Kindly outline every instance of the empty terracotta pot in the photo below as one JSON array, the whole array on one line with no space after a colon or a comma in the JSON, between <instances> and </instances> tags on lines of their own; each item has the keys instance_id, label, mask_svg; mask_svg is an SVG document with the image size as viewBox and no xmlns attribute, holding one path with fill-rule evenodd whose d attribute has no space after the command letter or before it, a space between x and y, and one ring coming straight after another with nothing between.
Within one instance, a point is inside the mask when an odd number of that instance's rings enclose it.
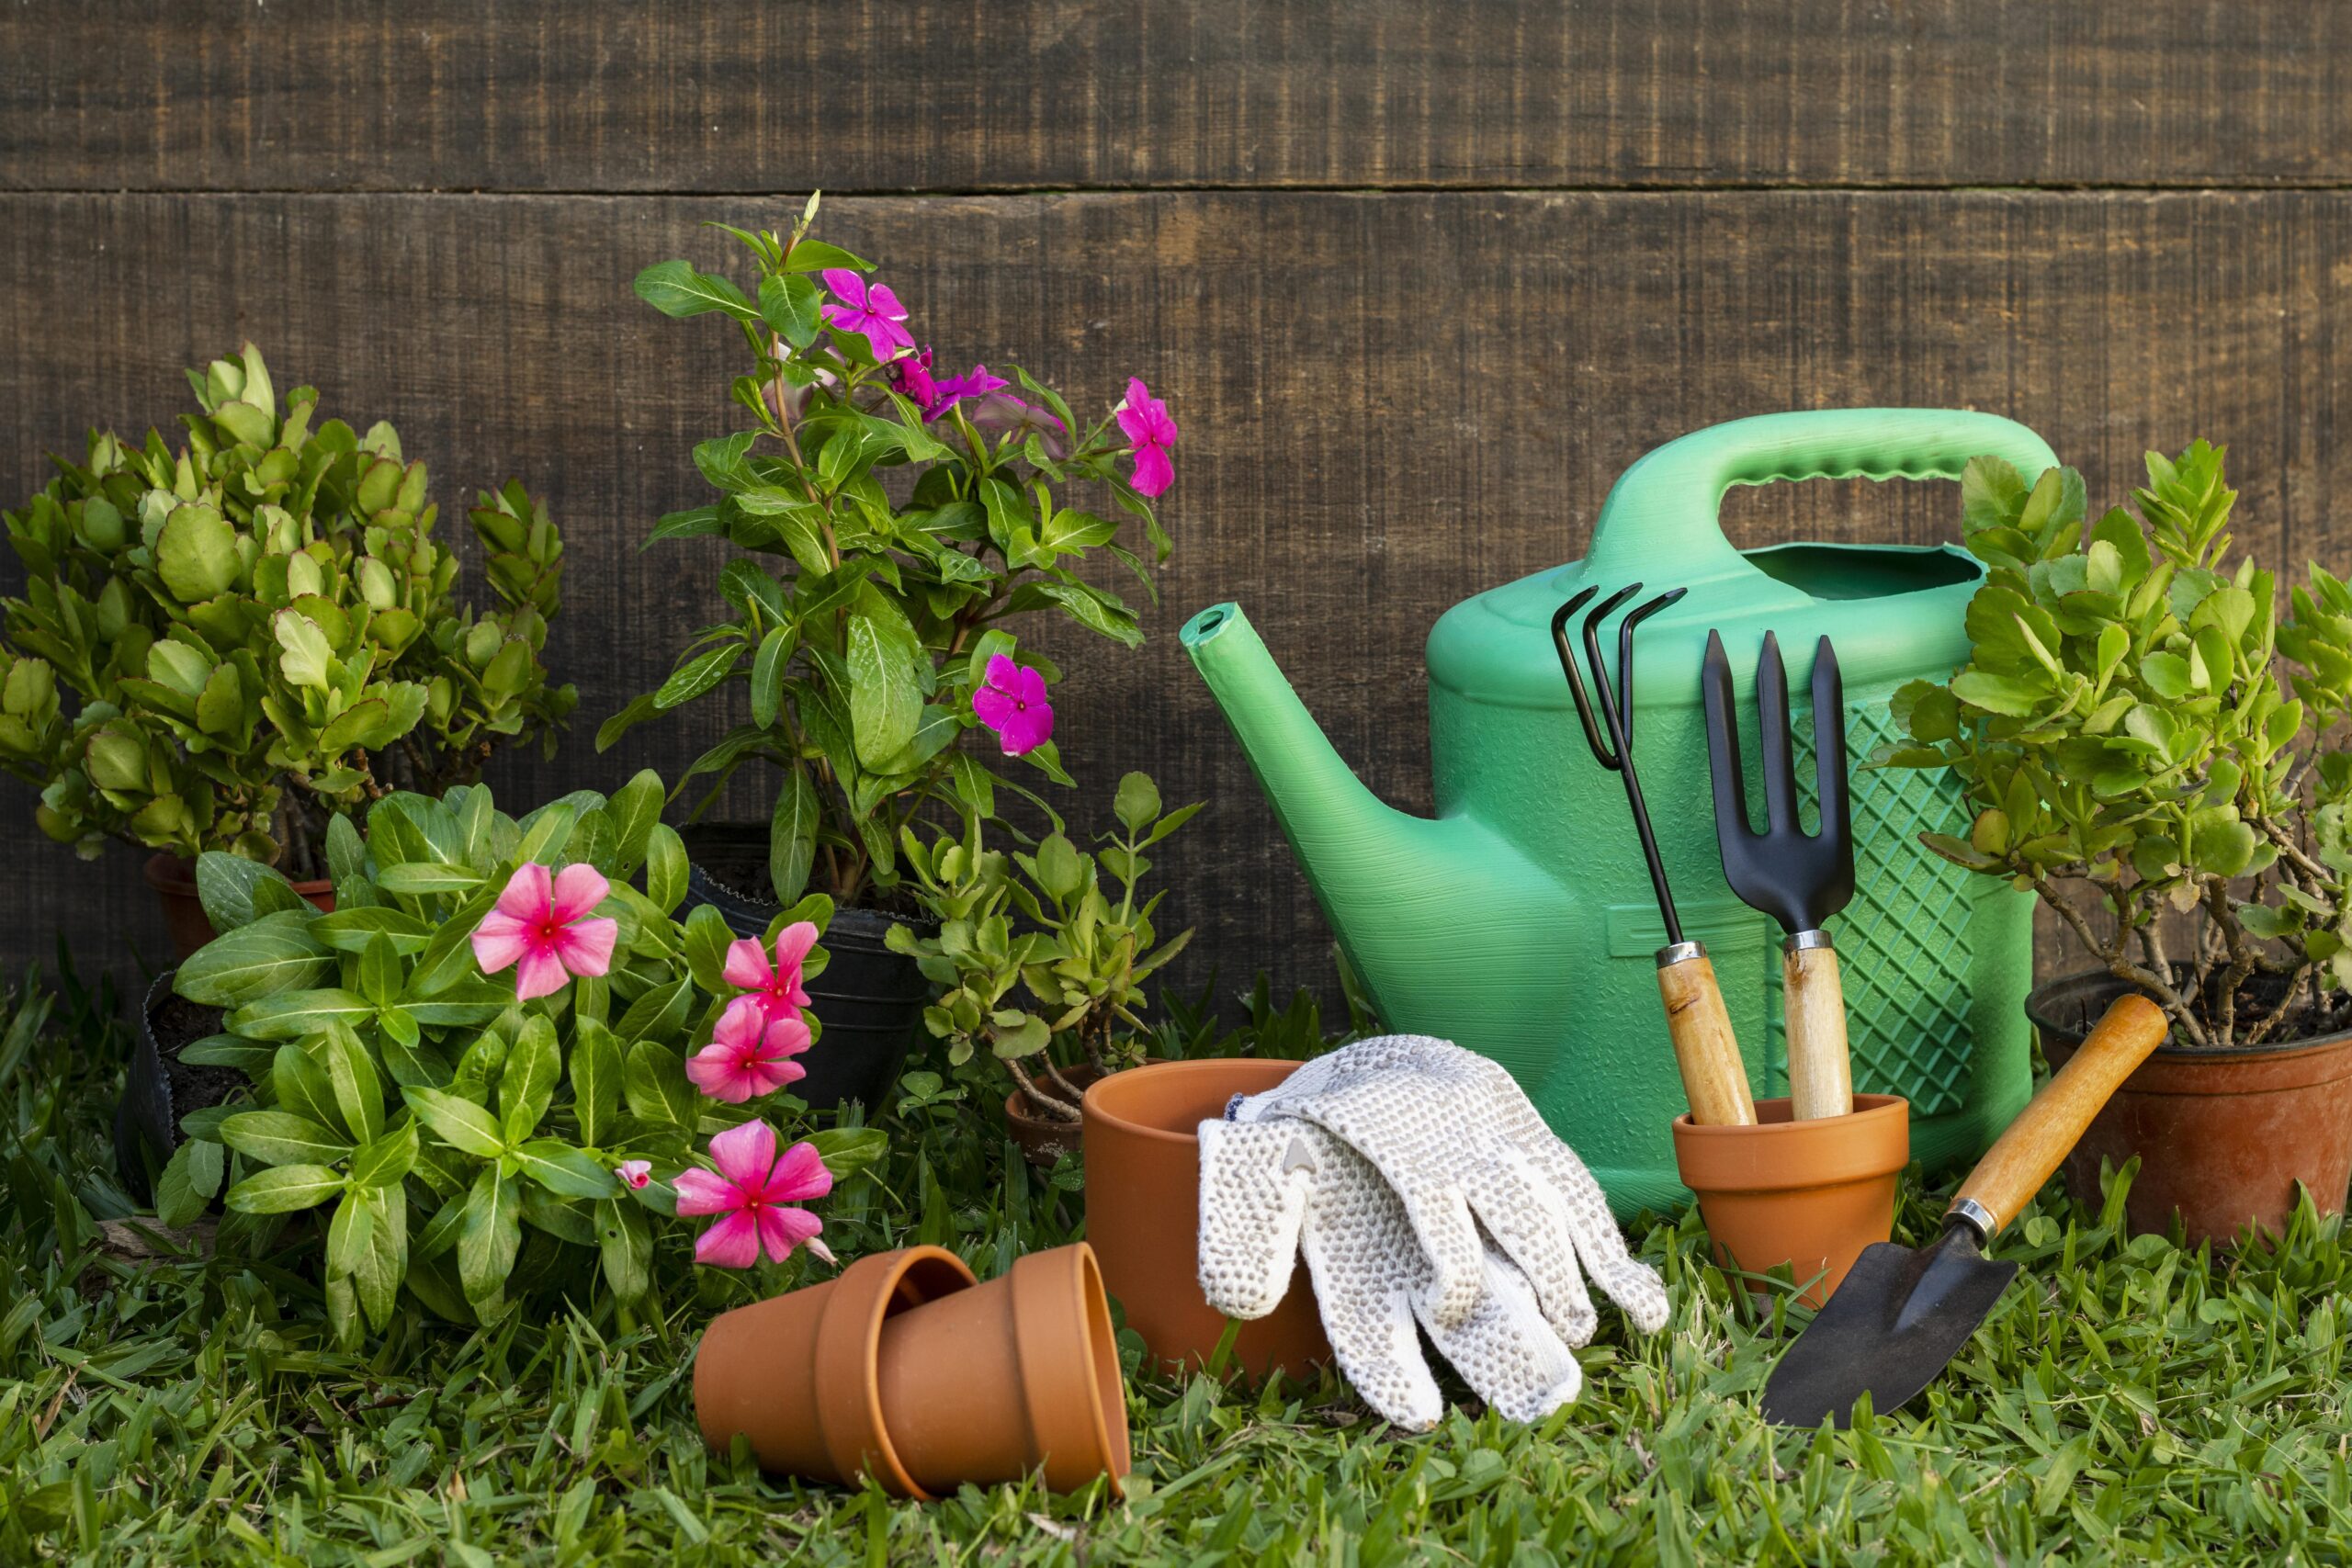
<instances>
[{"instance_id":1,"label":"empty terracotta pot","mask_svg":"<svg viewBox=\"0 0 2352 1568\"><path fill-rule=\"evenodd\" d=\"M895 1495L924 1500L967 1483L989 1486L1040 1472L1050 1489L1069 1492L1106 1474L1115 1494L1131 1463L1121 1375L1102 1280L1091 1250L1083 1243L1019 1258L1006 1274L984 1283L945 1249L925 1246L865 1258L829 1280L721 1314L706 1332L695 1361L695 1414L707 1444L723 1452L741 1432L763 1469L842 1485L866 1472Z\"/></svg>"},{"instance_id":2,"label":"empty terracotta pot","mask_svg":"<svg viewBox=\"0 0 2352 1568\"><path fill-rule=\"evenodd\" d=\"M1088 1236L1101 1261L1104 1285L1155 1357L1167 1362L1205 1364L1226 1329L1227 1320L1206 1302L1198 1281L1199 1122L1219 1117L1233 1095L1262 1093L1287 1077L1298 1063L1251 1059L1205 1059L1146 1065L1105 1077L1089 1088L1082 1102ZM1267 1317L1242 1325L1234 1346L1233 1364L1259 1377L1278 1367L1292 1377L1309 1377L1331 1354L1304 1263L1295 1268L1282 1303Z\"/></svg>"},{"instance_id":3,"label":"empty terracotta pot","mask_svg":"<svg viewBox=\"0 0 2352 1568\"><path fill-rule=\"evenodd\" d=\"M179 959L186 960L213 940L217 934L202 906L196 881L194 862L167 852L157 852L145 862L144 878L158 895L168 934ZM322 911L332 912L335 906L332 881L319 878L294 883L295 890Z\"/></svg>"},{"instance_id":4,"label":"empty terracotta pot","mask_svg":"<svg viewBox=\"0 0 2352 1568\"><path fill-rule=\"evenodd\" d=\"M1679 1176L1694 1192L1721 1263L1755 1275L1786 1263L1803 1290L1800 1299L1816 1308L1831 1296L1866 1245L1889 1240L1899 1179L1909 1160L1908 1103L1900 1097L1856 1094L1851 1114L1795 1122L1788 1098L1756 1100L1758 1125L1694 1125L1687 1114L1675 1120L1672 1130Z\"/></svg>"}]
</instances>

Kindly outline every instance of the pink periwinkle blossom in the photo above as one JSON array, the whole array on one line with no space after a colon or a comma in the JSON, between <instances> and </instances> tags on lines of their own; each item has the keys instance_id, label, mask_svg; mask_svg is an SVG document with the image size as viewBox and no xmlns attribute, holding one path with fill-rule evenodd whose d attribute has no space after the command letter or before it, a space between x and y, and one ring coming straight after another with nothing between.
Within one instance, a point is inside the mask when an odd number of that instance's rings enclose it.
<instances>
[{"instance_id":1,"label":"pink periwinkle blossom","mask_svg":"<svg viewBox=\"0 0 2352 1568\"><path fill-rule=\"evenodd\" d=\"M791 1058L808 1050L813 1041L810 1030L796 1013L771 1021L754 998L743 996L729 1005L716 1026L712 1042L684 1062L685 1072L691 1081L707 1097L736 1104L773 1092L804 1077L807 1069Z\"/></svg>"},{"instance_id":2,"label":"pink periwinkle blossom","mask_svg":"<svg viewBox=\"0 0 2352 1568\"><path fill-rule=\"evenodd\" d=\"M910 354L902 355L890 365L890 374L897 389L915 403L926 421L933 417L933 411L939 396L937 385L931 372L934 362L933 349L927 344Z\"/></svg>"},{"instance_id":3,"label":"pink periwinkle blossom","mask_svg":"<svg viewBox=\"0 0 2352 1568\"><path fill-rule=\"evenodd\" d=\"M615 1175L631 1190L642 1190L651 1182L651 1167L649 1161L641 1159L625 1160L615 1168Z\"/></svg>"},{"instance_id":4,"label":"pink periwinkle blossom","mask_svg":"<svg viewBox=\"0 0 2352 1568\"><path fill-rule=\"evenodd\" d=\"M1046 685L1040 671L1020 664L1003 654L990 657L983 683L975 690L972 701L974 712L999 739L1004 756L1022 756L1036 749L1049 739L1053 726L1053 711L1046 700Z\"/></svg>"},{"instance_id":5,"label":"pink periwinkle blossom","mask_svg":"<svg viewBox=\"0 0 2352 1568\"><path fill-rule=\"evenodd\" d=\"M1117 422L1134 447L1135 467L1131 481L1136 491L1146 497L1157 497L1172 484L1172 465L1168 453L1179 436L1178 429L1164 402L1152 397L1142 380L1131 378L1125 396L1116 412Z\"/></svg>"},{"instance_id":6,"label":"pink periwinkle blossom","mask_svg":"<svg viewBox=\"0 0 2352 1568\"><path fill-rule=\"evenodd\" d=\"M891 289L880 284L870 284L852 269L834 268L822 271L823 282L837 302L825 306L822 314L825 323L841 331L856 333L865 337L876 361L888 361L901 351L913 349L913 339L903 324L909 314Z\"/></svg>"},{"instance_id":7,"label":"pink periwinkle blossom","mask_svg":"<svg viewBox=\"0 0 2352 1568\"><path fill-rule=\"evenodd\" d=\"M933 400L925 406L925 422L936 419L959 403L998 391L1009 385L1004 379L992 374L984 364L976 364L972 370L965 375L948 378L936 381Z\"/></svg>"},{"instance_id":8,"label":"pink periwinkle blossom","mask_svg":"<svg viewBox=\"0 0 2352 1568\"><path fill-rule=\"evenodd\" d=\"M690 1166L674 1179L680 1216L724 1215L696 1238L695 1261L728 1268L749 1268L764 1254L780 1263L802 1244L830 1264L833 1257L817 1239L822 1222L797 1204L827 1195L833 1180L812 1145L803 1140L776 1156L776 1134L766 1122L755 1120L713 1136L708 1150L716 1173Z\"/></svg>"},{"instance_id":9,"label":"pink periwinkle blossom","mask_svg":"<svg viewBox=\"0 0 2352 1568\"><path fill-rule=\"evenodd\" d=\"M803 984L803 966L820 934L814 922L803 920L787 925L775 937L773 964L758 941L746 938L731 942L727 952L723 971L724 981L746 993L735 1000L734 1007L753 1001L768 1023L798 1017L798 1010L808 1006L810 1000Z\"/></svg>"},{"instance_id":10,"label":"pink periwinkle blossom","mask_svg":"<svg viewBox=\"0 0 2352 1568\"><path fill-rule=\"evenodd\" d=\"M599 977L607 973L618 933L616 919L590 916L607 895L610 885L592 865L577 863L552 875L546 865L527 862L517 868L494 905L470 937L476 961L485 975L517 965L517 998L526 1000L560 990L571 976Z\"/></svg>"}]
</instances>

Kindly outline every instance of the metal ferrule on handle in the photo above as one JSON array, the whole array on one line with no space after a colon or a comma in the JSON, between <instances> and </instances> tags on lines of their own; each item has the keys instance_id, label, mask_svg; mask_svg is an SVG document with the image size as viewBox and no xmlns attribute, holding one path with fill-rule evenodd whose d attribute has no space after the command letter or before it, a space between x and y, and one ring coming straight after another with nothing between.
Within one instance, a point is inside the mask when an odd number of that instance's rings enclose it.
<instances>
[{"instance_id":1,"label":"metal ferrule on handle","mask_svg":"<svg viewBox=\"0 0 2352 1568\"><path fill-rule=\"evenodd\" d=\"M1657 981L1694 1125L1753 1125L1758 1122L1746 1070L1712 964L1701 942L1677 941L1657 951Z\"/></svg>"}]
</instances>

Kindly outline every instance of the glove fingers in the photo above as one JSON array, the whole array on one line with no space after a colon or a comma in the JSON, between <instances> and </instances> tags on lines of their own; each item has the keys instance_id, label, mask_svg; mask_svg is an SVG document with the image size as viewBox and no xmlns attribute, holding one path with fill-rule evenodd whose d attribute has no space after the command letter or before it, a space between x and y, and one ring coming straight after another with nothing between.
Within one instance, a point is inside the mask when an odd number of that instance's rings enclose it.
<instances>
[{"instance_id":1,"label":"glove fingers","mask_svg":"<svg viewBox=\"0 0 2352 1568\"><path fill-rule=\"evenodd\" d=\"M1655 1270L1633 1258L1609 1209L1605 1194L1585 1166L1566 1145L1555 1140L1540 1156L1553 1185L1565 1200L1577 1248L1595 1282L1644 1332L1657 1332L1668 1320L1669 1306L1666 1290Z\"/></svg>"},{"instance_id":2,"label":"glove fingers","mask_svg":"<svg viewBox=\"0 0 2352 1568\"><path fill-rule=\"evenodd\" d=\"M1403 1291L1376 1292L1349 1289L1349 1280L1362 1276L1337 1275L1328 1281L1341 1292L1336 1297L1327 1293L1327 1272L1310 1249L1309 1259L1326 1332L1341 1371L1362 1400L1385 1420L1407 1430L1426 1431L1435 1427L1443 1414L1443 1401L1422 1352L1409 1296Z\"/></svg>"},{"instance_id":3,"label":"glove fingers","mask_svg":"<svg viewBox=\"0 0 2352 1568\"><path fill-rule=\"evenodd\" d=\"M1576 1399L1581 1388L1581 1370L1571 1348L1549 1325L1524 1274L1499 1251L1487 1250L1484 1289L1476 1310L1457 1327L1427 1324L1432 1342L1464 1381L1494 1409L1511 1420L1533 1423Z\"/></svg>"},{"instance_id":4,"label":"glove fingers","mask_svg":"<svg viewBox=\"0 0 2352 1568\"><path fill-rule=\"evenodd\" d=\"M1470 1203L1496 1246L1519 1268L1544 1318L1570 1347L1589 1343L1598 1322L1577 1262L1569 1212L1563 1201L1524 1161L1510 1159L1464 1173Z\"/></svg>"},{"instance_id":5,"label":"glove fingers","mask_svg":"<svg viewBox=\"0 0 2352 1568\"><path fill-rule=\"evenodd\" d=\"M1311 1169L1284 1171L1286 1148L1299 1134L1295 1124L1240 1125L1211 1121L1198 1127L1201 1168L1197 1252L1199 1282L1208 1303L1230 1318L1249 1320L1263 1317L1280 1303L1293 1273L1306 1209Z\"/></svg>"}]
</instances>

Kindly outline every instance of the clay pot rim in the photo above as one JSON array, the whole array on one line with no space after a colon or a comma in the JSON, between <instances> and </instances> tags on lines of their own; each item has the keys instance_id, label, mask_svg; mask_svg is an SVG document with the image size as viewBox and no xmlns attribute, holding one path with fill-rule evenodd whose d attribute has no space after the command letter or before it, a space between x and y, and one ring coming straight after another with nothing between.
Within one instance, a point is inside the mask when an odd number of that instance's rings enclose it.
<instances>
[{"instance_id":1,"label":"clay pot rim","mask_svg":"<svg viewBox=\"0 0 2352 1568\"><path fill-rule=\"evenodd\" d=\"M1759 1122L1753 1125L1697 1125L1687 1111L1671 1123L1679 1175L1692 1191L1716 1193L1793 1193L1879 1179L1900 1173L1909 1163L1909 1103L1899 1096L1855 1094L1855 1110L1845 1116L1798 1121L1785 1113L1793 1109L1788 1096L1756 1100Z\"/></svg>"},{"instance_id":2,"label":"clay pot rim","mask_svg":"<svg viewBox=\"0 0 2352 1568\"><path fill-rule=\"evenodd\" d=\"M2173 1044L2170 1032L2151 1055L2149 1061L2174 1063L2221 1063L2256 1059L2286 1060L2299 1054L2330 1051L2352 1043L2352 1028L2324 1035L2263 1043L2250 1046L2216 1047ZM2046 1003L2063 990L2075 987L2110 997L2138 988L2101 970L2084 970L2045 981L2030 991L2022 1007L2030 1023L2038 1032L2080 1045L2089 1030L2056 1021L2045 1012Z\"/></svg>"},{"instance_id":3,"label":"clay pot rim","mask_svg":"<svg viewBox=\"0 0 2352 1568\"><path fill-rule=\"evenodd\" d=\"M194 897L198 886L193 869L195 862L164 850L152 854L144 863L143 874L149 886L160 892L178 892ZM293 881L294 889L306 897L333 892L334 883L330 877Z\"/></svg>"},{"instance_id":4,"label":"clay pot rim","mask_svg":"<svg viewBox=\"0 0 2352 1568\"><path fill-rule=\"evenodd\" d=\"M1154 1141L1190 1145L1198 1143L1193 1131L1173 1131L1140 1120L1114 1107L1122 1097L1138 1092L1138 1083L1169 1081L1186 1077L1204 1077L1231 1071L1235 1066L1281 1067L1283 1071L1261 1088L1269 1088L1303 1064L1295 1061L1265 1057L1237 1056L1151 1062L1105 1076L1088 1088L1081 1100L1082 1123L1095 1121L1125 1135Z\"/></svg>"},{"instance_id":5,"label":"clay pot rim","mask_svg":"<svg viewBox=\"0 0 2352 1568\"><path fill-rule=\"evenodd\" d=\"M881 1406L878 1371L882 1324L895 1312L974 1286L978 1278L960 1258L942 1247L921 1245L857 1259L837 1277L815 1337L817 1408L823 1443L842 1477L850 1478L869 1466L887 1488L918 1501L934 1500L908 1473L890 1439ZM908 1278L919 1269L929 1274L945 1273L945 1288L914 1295ZM837 1430L836 1418L844 1416L854 1431Z\"/></svg>"},{"instance_id":6,"label":"clay pot rim","mask_svg":"<svg viewBox=\"0 0 2352 1568\"><path fill-rule=\"evenodd\" d=\"M1076 1360L1073 1375L1083 1382L1082 1405L1093 1455L1099 1457L1113 1497L1124 1497L1124 1476L1132 1467L1132 1453L1118 1355L1097 1258L1090 1244L1083 1242L1023 1256L1007 1273L1014 1294L1013 1325L1022 1337L1023 1393L1035 1401L1041 1382L1027 1371L1035 1355L1049 1366ZM1045 1337L1049 1320L1066 1312L1084 1342L1076 1358L1052 1357L1053 1344ZM1055 1410L1039 1404L1031 1410L1031 1427L1042 1438ZM1041 1312L1024 1303L1032 1294L1061 1298L1057 1311Z\"/></svg>"}]
</instances>

